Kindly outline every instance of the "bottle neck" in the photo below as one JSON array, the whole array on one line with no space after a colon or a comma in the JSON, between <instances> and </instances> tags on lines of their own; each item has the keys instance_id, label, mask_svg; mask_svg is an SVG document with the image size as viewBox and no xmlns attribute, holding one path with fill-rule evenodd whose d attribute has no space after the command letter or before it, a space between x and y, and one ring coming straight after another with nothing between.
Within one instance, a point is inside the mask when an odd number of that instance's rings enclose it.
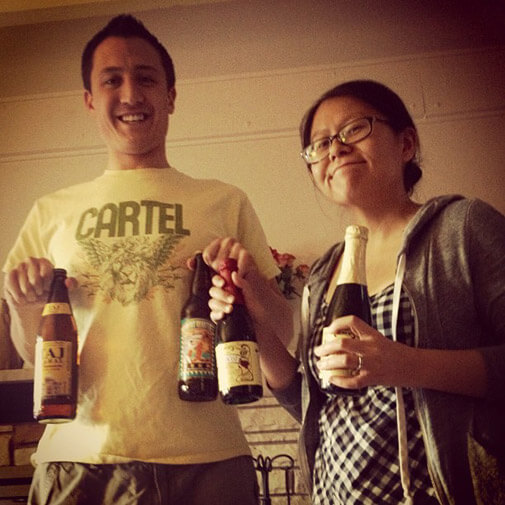
<instances>
[{"instance_id":1,"label":"bottle neck","mask_svg":"<svg viewBox=\"0 0 505 505\"><path fill-rule=\"evenodd\" d=\"M193 295L203 299L209 299L209 289L211 284L210 277L210 273L209 269L203 259L200 253L196 258L196 264L195 271L192 283L192 287L191 291Z\"/></svg>"},{"instance_id":2,"label":"bottle neck","mask_svg":"<svg viewBox=\"0 0 505 505\"><path fill-rule=\"evenodd\" d=\"M237 270L237 265L235 260L229 258L223 262L219 269L219 275L224 279L225 283L223 289L230 294L234 295L234 305L244 305L245 303L241 289L237 287L234 283L232 279L232 272Z\"/></svg>"},{"instance_id":3,"label":"bottle neck","mask_svg":"<svg viewBox=\"0 0 505 505\"><path fill-rule=\"evenodd\" d=\"M68 292L65 282L66 276L62 275L57 275L53 278L48 299L48 303L57 302L65 303L69 303L69 299Z\"/></svg>"},{"instance_id":4,"label":"bottle neck","mask_svg":"<svg viewBox=\"0 0 505 505\"><path fill-rule=\"evenodd\" d=\"M364 285L366 286L366 238L358 236L346 236L345 241L345 246L341 262L340 272L338 276L336 284L351 284L349 283Z\"/></svg>"}]
</instances>

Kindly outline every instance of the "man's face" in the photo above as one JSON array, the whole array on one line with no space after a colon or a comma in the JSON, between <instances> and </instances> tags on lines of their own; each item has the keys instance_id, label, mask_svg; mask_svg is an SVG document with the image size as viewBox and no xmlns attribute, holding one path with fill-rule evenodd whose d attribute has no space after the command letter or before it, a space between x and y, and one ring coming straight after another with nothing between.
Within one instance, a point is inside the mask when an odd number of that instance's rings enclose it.
<instances>
[{"instance_id":1,"label":"man's face","mask_svg":"<svg viewBox=\"0 0 505 505\"><path fill-rule=\"evenodd\" d=\"M109 154L116 163L115 168L150 167L158 167L166 163L165 154L165 140L168 128L168 115L174 112L175 88L167 89L166 77L158 51L142 38L131 38L109 37L97 46L93 58L93 64L91 72L91 92L85 91L85 106L97 120L101 134L109 148Z\"/></svg>"}]
</instances>

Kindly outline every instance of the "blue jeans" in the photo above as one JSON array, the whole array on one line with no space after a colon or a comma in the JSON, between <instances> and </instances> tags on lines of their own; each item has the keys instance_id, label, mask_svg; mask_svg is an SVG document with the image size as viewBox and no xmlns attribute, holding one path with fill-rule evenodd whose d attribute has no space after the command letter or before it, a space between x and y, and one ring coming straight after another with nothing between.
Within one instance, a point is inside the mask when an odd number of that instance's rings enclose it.
<instances>
[{"instance_id":1,"label":"blue jeans","mask_svg":"<svg viewBox=\"0 0 505 505\"><path fill-rule=\"evenodd\" d=\"M259 505L259 491L252 458L247 455L218 462L189 465L172 465L138 462L116 464L94 465L69 462L54 462L41 464L36 467L30 491L28 505L239 505Z\"/></svg>"}]
</instances>

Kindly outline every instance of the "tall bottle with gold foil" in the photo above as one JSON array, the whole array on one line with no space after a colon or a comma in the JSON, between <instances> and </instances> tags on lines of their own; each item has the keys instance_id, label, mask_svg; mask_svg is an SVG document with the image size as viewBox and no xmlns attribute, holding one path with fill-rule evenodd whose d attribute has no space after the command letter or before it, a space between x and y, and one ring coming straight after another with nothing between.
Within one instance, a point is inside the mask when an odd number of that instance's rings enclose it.
<instances>
[{"instance_id":1,"label":"tall bottle with gold foil","mask_svg":"<svg viewBox=\"0 0 505 505\"><path fill-rule=\"evenodd\" d=\"M55 268L48 298L43 310L36 343L35 354L34 387L34 418L41 423L62 423L72 421L76 414L78 383L78 334L69 299L68 291L65 284L66 276L66 269Z\"/></svg>"},{"instance_id":2,"label":"tall bottle with gold foil","mask_svg":"<svg viewBox=\"0 0 505 505\"><path fill-rule=\"evenodd\" d=\"M215 358L215 325L210 317L210 309L208 305L209 297L209 289L211 285L211 269L205 264L201 252L195 256L195 268L190 295L183 307L181 313L180 351L179 366L178 391L179 399L187 401L211 401L216 399L218 394L217 373Z\"/></svg>"},{"instance_id":3,"label":"tall bottle with gold foil","mask_svg":"<svg viewBox=\"0 0 505 505\"><path fill-rule=\"evenodd\" d=\"M344 250L341 261L339 274L337 275L336 286L329 305L322 335L322 342L326 343L338 338L357 338L351 331L343 331L335 335L327 330L327 326L336 318L348 315L354 315L371 325L371 311L366 278L366 248L368 237L368 231L366 227L355 225L346 227ZM331 376L351 376L356 373L357 369L339 369L320 371L321 386L324 391L331 394L358 395L362 394L367 388L357 390L340 388L328 382Z\"/></svg>"},{"instance_id":4,"label":"tall bottle with gold foil","mask_svg":"<svg viewBox=\"0 0 505 505\"><path fill-rule=\"evenodd\" d=\"M216 356L218 371L218 382L222 401L227 404L240 404L253 402L261 398L263 394L262 378L259 362L259 352L253 323L244 302L241 290L233 283L232 272L237 270L237 263L235 259L228 258L220 264L219 273L225 281L224 289L234 295L235 300L232 312L224 316L217 324L216 333L217 339Z\"/></svg>"}]
</instances>

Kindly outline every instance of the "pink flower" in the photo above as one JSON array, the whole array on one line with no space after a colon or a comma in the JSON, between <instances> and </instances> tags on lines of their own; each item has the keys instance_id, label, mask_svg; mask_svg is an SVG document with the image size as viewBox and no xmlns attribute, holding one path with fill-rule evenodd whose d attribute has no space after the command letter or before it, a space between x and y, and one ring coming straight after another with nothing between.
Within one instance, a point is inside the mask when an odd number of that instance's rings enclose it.
<instances>
[{"instance_id":1,"label":"pink flower","mask_svg":"<svg viewBox=\"0 0 505 505\"><path fill-rule=\"evenodd\" d=\"M305 264L299 265L294 268L294 262L296 258L295 256L289 253L279 253L278 250L270 247L271 252L273 257L281 271L279 275L276 278L280 289L286 298L292 299L294 295L301 296L293 284L294 282L301 283L305 280L309 271L309 266Z\"/></svg>"},{"instance_id":2,"label":"pink flower","mask_svg":"<svg viewBox=\"0 0 505 505\"><path fill-rule=\"evenodd\" d=\"M289 267L293 266L294 260L296 259L294 255L287 253L283 253L277 256L279 257L276 260L278 264L279 267L282 268L287 266Z\"/></svg>"},{"instance_id":3,"label":"pink flower","mask_svg":"<svg viewBox=\"0 0 505 505\"><path fill-rule=\"evenodd\" d=\"M310 269L309 265L305 264L301 264L296 267L295 276L301 279L305 279L308 275Z\"/></svg>"}]
</instances>

